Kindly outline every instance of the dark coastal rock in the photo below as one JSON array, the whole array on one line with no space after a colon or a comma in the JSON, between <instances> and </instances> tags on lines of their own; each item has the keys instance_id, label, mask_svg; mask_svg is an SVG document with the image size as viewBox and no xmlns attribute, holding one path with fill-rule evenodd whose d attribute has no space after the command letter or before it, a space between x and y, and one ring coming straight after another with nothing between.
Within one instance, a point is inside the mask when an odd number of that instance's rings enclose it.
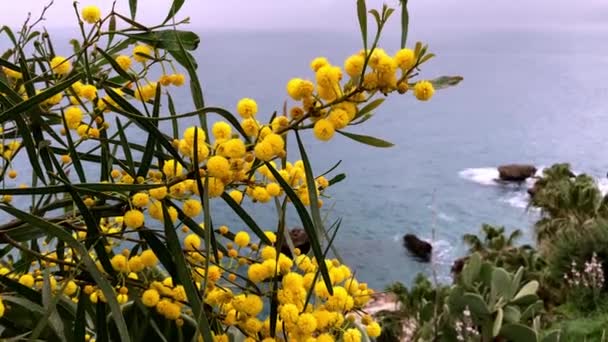
<instances>
[{"instance_id":1,"label":"dark coastal rock","mask_svg":"<svg viewBox=\"0 0 608 342\"><path fill-rule=\"evenodd\" d=\"M294 248L298 248L302 254L306 254L310 249L310 242L308 237L304 229L300 228L294 228L289 231L290 237L294 244ZM289 257L292 257L291 253L287 244L283 237L283 242L281 246L281 253L282 253Z\"/></svg>"},{"instance_id":2,"label":"dark coastal rock","mask_svg":"<svg viewBox=\"0 0 608 342\"><path fill-rule=\"evenodd\" d=\"M468 259L468 257L461 257L463 258L456 259L452 265L451 270L452 275L454 276L458 276L462 271L462 270Z\"/></svg>"},{"instance_id":3,"label":"dark coastal rock","mask_svg":"<svg viewBox=\"0 0 608 342\"><path fill-rule=\"evenodd\" d=\"M432 252L432 245L429 243L420 239L414 234L406 234L403 238L403 243L406 248L412 255L416 257L422 261L428 262L431 260Z\"/></svg>"},{"instance_id":4,"label":"dark coastal rock","mask_svg":"<svg viewBox=\"0 0 608 342\"><path fill-rule=\"evenodd\" d=\"M511 164L507 165L503 165L498 167L499 175L499 179L505 181L513 181L520 182L525 180L530 177L534 176L537 170L533 165L521 164Z\"/></svg>"}]
</instances>

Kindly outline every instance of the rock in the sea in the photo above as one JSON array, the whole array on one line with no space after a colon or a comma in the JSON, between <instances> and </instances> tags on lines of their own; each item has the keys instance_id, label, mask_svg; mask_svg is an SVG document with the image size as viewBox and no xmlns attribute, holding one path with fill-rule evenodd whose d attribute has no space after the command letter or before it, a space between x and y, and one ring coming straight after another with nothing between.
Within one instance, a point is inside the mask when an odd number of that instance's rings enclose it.
<instances>
[{"instance_id":1,"label":"rock in the sea","mask_svg":"<svg viewBox=\"0 0 608 342\"><path fill-rule=\"evenodd\" d=\"M306 254L310 249L310 242L306 233L303 228L294 228L289 231L290 237L294 244L294 248L298 248L302 254ZM281 253L282 253L291 258L292 255L287 244L283 237L283 242L281 248Z\"/></svg>"},{"instance_id":2,"label":"rock in the sea","mask_svg":"<svg viewBox=\"0 0 608 342\"><path fill-rule=\"evenodd\" d=\"M499 179L505 181L523 181L530 177L534 176L537 170L533 165L521 164L510 164L508 165L503 165L498 167Z\"/></svg>"},{"instance_id":3,"label":"rock in the sea","mask_svg":"<svg viewBox=\"0 0 608 342\"><path fill-rule=\"evenodd\" d=\"M456 259L453 263L451 268L451 272L453 276L458 276L461 272L465 264L468 259L468 257L461 257L463 258Z\"/></svg>"},{"instance_id":4,"label":"rock in the sea","mask_svg":"<svg viewBox=\"0 0 608 342\"><path fill-rule=\"evenodd\" d=\"M432 252L432 245L429 243L420 239L414 234L406 234L403 238L403 243L404 245L412 255L418 258L423 261L428 262L431 260Z\"/></svg>"}]
</instances>

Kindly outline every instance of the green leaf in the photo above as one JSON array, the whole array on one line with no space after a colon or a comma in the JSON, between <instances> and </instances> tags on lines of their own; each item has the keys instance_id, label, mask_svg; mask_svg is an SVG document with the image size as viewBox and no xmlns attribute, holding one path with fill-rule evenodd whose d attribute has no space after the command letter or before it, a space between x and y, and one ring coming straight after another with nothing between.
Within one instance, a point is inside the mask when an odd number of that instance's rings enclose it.
<instances>
[{"instance_id":1,"label":"green leaf","mask_svg":"<svg viewBox=\"0 0 608 342\"><path fill-rule=\"evenodd\" d=\"M116 60L109 55L102 49L98 47L97 46L96 51L101 54L104 59L109 63L116 72L126 80L133 81L134 81L134 78L123 69L122 68L116 61Z\"/></svg>"},{"instance_id":2,"label":"green leaf","mask_svg":"<svg viewBox=\"0 0 608 342\"><path fill-rule=\"evenodd\" d=\"M521 312L516 306L508 305L504 307L504 320L509 323L515 323L519 322L521 317Z\"/></svg>"},{"instance_id":3,"label":"green leaf","mask_svg":"<svg viewBox=\"0 0 608 342\"><path fill-rule=\"evenodd\" d=\"M547 332L543 339L542 338L542 342L560 342L560 340L561 330L552 330L554 331Z\"/></svg>"},{"instance_id":4,"label":"green leaf","mask_svg":"<svg viewBox=\"0 0 608 342\"><path fill-rule=\"evenodd\" d=\"M5 25L0 28L0 33L5 32L6 34L9 38L14 46L18 45L17 44L17 41L14 34L10 28L10 27L7 26Z\"/></svg>"},{"instance_id":5,"label":"green leaf","mask_svg":"<svg viewBox=\"0 0 608 342\"><path fill-rule=\"evenodd\" d=\"M76 319L74 321L74 326L73 335L74 341L83 341L85 338L85 328L86 324L85 315L85 305L87 305L88 297L84 291L80 291L78 299L78 303L76 315Z\"/></svg>"},{"instance_id":6,"label":"green leaf","mask_svg":"<svg viewBox=\"0 0 608 342\"><path fill-rule=\"evenodd\" d=\"M132 19L135 19L137 10L137 0L129 0L129 3L130 15Z\"/></svg>"},{"instance_id":7,"label":"green leaf","mask_svg":"<svg viewBox=\"0 0 608 342\"><path fill-rule=\"evenodd\" d=\"M319 238L312 221L305 207L289 184L285 181L275 168L267 162L264 163L279 183L294 206L302 222L305 231L309 239L313 253L318 263L320 271L326 286L330 294L333 295L333 288L327 267L325 263L320 244Z\"/></svg>"},{"instance_id":8,"label":"green leaf","mask_svg":"<svg viewBox=\"0 0 608 342\"><path fill-rule=\"evenodd\" d=\"M309 199L310 203L310 210L314 227L317 233L319 238L322 238L324 229L323 224L321 217L318 203L317 188L314 176L312 172L312 167L309 160L303 144L300 137L298 130L295 130L295 134L301 158L302 158Z\"/></svg>"},{"instance_id":9,"label":"green leaf","mask_svg":"<svg viewBox=\"0 0 608 342\"><path fill-rule=\"evenodd\" d=\"M185 0L173 0L173 2L168 14L166 18L163 22L163 24L165 24L175 16L182 6L184 4Z\"/></svg>"},{"instance_id":10,"label":"green leaf","mask_svg":"<svg viewBox=\"0 0 608 342\"><path fill-rule=\"evenodd\" d=\"M12 120L21 113L28 112L28 111L46 100L68 88L82 77L82 73L75 73L63 81L48 88L42 92L24 101L17 104L0 114L0 123L3 123ZM7 92L5 89L0 89L0 91ZM1 85L4 82L0 82Z\"/></svg>"},{"instance_id":11,"label":"green leaf","mask_svg":"<svg viewBox=\"0 0 608 342\"><path fill-rule=\"evenodd\" d=\"M124 34L131 38L145 43L155 48L171 51L180 51L180 41L183 45L184 49L190 51L195 50L200 42L200 39L197 34L191 31L171 30L162 30L158 31L154 31L137 34Z\"/></svg>"},{"instance_id":12,"label":"green leaf","mask_svg":"<svg viewBox=\"0 0 608 342\"><path fill-rule=\"evenodd\" d=\"M189 66L187 65L192 65L194 69L198 69L198 65L192 54L186 51L168 50L169 54L181 65L187 68Z\"/></svg>"},{"instance_id":13,"label":"green leaf","mask_svg":"<svg viewBox=\"0 0 608 342\"><path fill-rule=\"evenodd\" d=\"M481 257L479 253L475 253L469 257L469 259L463 268L461 275L462 276L462 280L466 286L471 287L474 283L478 276L481 270Z\"/></svg>"},{"instance_id":14,"label":"green leaf","mask_svg":"<svg viewBox=\"0 0 608 342\"><path fill-rule=\"evenodd\" d=\"M514 323L510 324L507 324L503 326L500 332L500 336L512 341L520 341L533 342L537 341L538 336L537 336L536 332L529 327L518 323Z\"/></svg>"},{"instance_id":15,"label":"green leaf","mask_svg":"<svg viewBox=\"0 0 608 342\"><path fill-rule=\"evenodd\" d=\"M89 255L87 249L80 243L72 237L71 233L67 232L60 226L49 222L43 219L22 211L16 208L5 205L0 205L0 209L15 217L41 229L46 232L49 236L53 236L69 245L81 259L87 270L93 278L95 282L102 291L107 300L120 336L122 341L130 341L127 326L121 313L120 307L116 300L114 292L111 285L103 276L97 268L96 264Z\"/></svg>"},{"instance_id":16,"label":"green leaf","mask_svg":"<svg viewBox=\"0 0 608 342\"><path fill-rule=\"evenodd\" d=\"M122 125L118 117L116 117L115 120L117 125L117 129L119 133L121 143L123 151L124 154L126 159L129 172L131 175L135 175L135 166L133 162L133 158L131 152L131 150L128 145L128 141Z\"/></svg>"},{"instance_id":17,"label":"green leaf","mask_svg":"<svg viewBox=\"0 0 608 342\"><path fill-rule=\"evenodd\" d=\"M492 277L491 290L494 295L496 295L497 300L500 297L507 301L512 298L513 294L516 289L511 289L512 282L511 278L506 270L497 266L492 273Z\"/></svg>"},{"instance_id":18,"label":"green leaf","mask_svg":"<svg viewBox=\"0 0 608 342\"><path fill-rule=\"evenodd\" d=\"M401 49L405 48L407 43L407 39L409 22L409 15L407 7L408 0L401 0Z\"/></svg>"},{"instance_id":19,"label":"green leaf","mask_svg":"<svg viewBox=\"0 0 608 342\"><path fill-rule=\"evenodd\" d=\"M512 300L516 301L520 299L525 296L534 295L536 295L539 285L538 281L534 280L532 280L522 287Z\"/></svg>"},{"instance_id":20,"label":"green leaf","mask_svg":"<svg viewBox=\"0 0 608 342\"><path fill-rule=\"evenodd\" d=\"M16 116L14 120L17 126L18 130L22 132L22 141L28 155L28 159L36 176L46 185L47 181L45 175L40 164L38 156L38 151L35 145L35 143L30 133L31 131L30 126L27 125L24 119L20 116ZM52 172L52 168L51 170L46 170Z\"/></svg>"},{"instance_id":21,"label":"green leaf","mask_svg":"<svg viewBox=\"0 0 608 342\"><path fill-rule=\"evenodd\" d=\"M167 239L167 246L174 258L177 276L177 281L182 284L186 293L189 304L196 320L199 325L199 329L205 341L213 341L211 330L207 316L201 305L201 298L193 281L189 270L176 232L167 209L167 203L163 202L162 211L163 209L164 232Z\"/></svg>"},{"instance_id":22,"label":"green leaf","mask_svg":"<svg viewBox=\"0 0 608 342\"><path fill-rule=\"evenodd\" d=\"M255 221L242 207L242 206L237 203L228 193L224 192L221 197L243 221L251 231L262 240L262 242L268 245L272 245L272 243Z\"/></svg>"},{"instance_id":23,"label":"green leaf","mask_svg":"<svg viewBox=\"0 0 608 342\"><path fill-rule=\"evenodd\" d=\"M491 313L486 304L484 300L479 294L473 293L465 293L463 297L464 301L471 311L480 316L486 316L491 314Z\"/></svg>"},{"instance_id":24,"label":"green leaf","mask_svg":"<svg viewBox=\"0 0 608 342\"><path fill-rule=\"evenodd\" d=\"M494 322L492 332L492 336L494 337L498 336L499 333L503 323L503 310L502 308L498 308L497 314L494 320Z\"/></svg>"},{"instance_id":25,"label":"green leaf","mask_svg":"<svg viewBox=\"0 0 608 342\"><path fill-rule=\"evenodd\" d=\"M394 144L384 140L374 137L370 136L351 133L339 130L335 130L339 133L351 139L364 144L372 146L377 147L385 148L394 146Z\"/></svg>"},{"instance_id":26,"label":"green leaf","mask_svg":"<svg viewBox=\"0 0 608 342\"><path fill-rule=\"evenodd\" d=\"M436 90L439 89L444 89L449 87L458 85L463 79L463 77L459 76L443 76L430 81L431 83Z\"/></svg>"},{"instance_id":27,"label":"green leaf","mask_svg":"<svg viewBox=\"0 0 608 342\"><path fill-rule=\"evenodd\" d=\"M365 0L357 0L357 12L359 24L363 42L364 50L367 51L367 13L366 4Z\"/></svg>"},{"instance_id":28,"label":"green leaf","mask_svg":"<svg viewBox=\"0 0 608 342\"><path fill-rule=\"evenodd\" d=\"M342 181L346 178L346 175L343 173L337 175L330 180L329 181L329 186L331 186L338 183Z\"/></svg>"},{"instance_id":29,"label":"green leaf","mask_svg":"<svg viewBox=\"0 0 608 342\"><path fill-rule=\"evenodd\" d=\"M382 104L385 100L384 98L379 98L369 103L359 110L356 114L352 121L354 121L359 118L371 112Z\"/></svg>"}]
</instances>

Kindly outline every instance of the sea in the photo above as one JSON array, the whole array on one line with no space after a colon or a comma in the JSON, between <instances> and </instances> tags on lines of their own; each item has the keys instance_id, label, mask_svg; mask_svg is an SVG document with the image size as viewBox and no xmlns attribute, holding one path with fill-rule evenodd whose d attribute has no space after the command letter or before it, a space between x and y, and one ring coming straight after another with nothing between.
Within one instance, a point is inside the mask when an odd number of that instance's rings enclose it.
<instances>
[{"instance_id":1,"label":"sea","mask_svg":"<svg viewBox=\"0 0 608 342\"><path fill-rule=\"evenodd\" d=\"M436 56L421 69L420 79L430 79L445 75L461 75L464 79L458 86L437 91L430 102L418 102L411 93L390 95L369 121L346 131L379 137L395 144L390 148L374 148L338 135L329 142L316 141L309 130L302 135L315 173L320 174L342 161L328 177L344 172L346 179L326 190L322 212L327 227L340 218L341 224L334 243L339 255L353 270L358 278L379 290L396 281L410 284L418 273L436 275L440 282L450 282L450 265L467 251L461 235L479 232L483 223L506 227L507 232L518 228L524 232L522 243L534 242L532 225L540 213L528 205L527 187L532 184L503 185L496 182L498 165L513 163L534 164L540 171L554 163L569 162L574 170L595 176L601 189L608 190L608 137L608 57L607 32L599 30L558 30L503 29L486 31L433 31L410 35L408 46L420 38ZM315 79L308 65L314 57L323 56L341 66L345 58L362 48L359 31L348 32L234 32L198 31L202 42L195 53L206 105L223 107L234 112L238 99L249 96L259 102L259 120L268 120L274 111L281 113L287 97L285 85L293 77ZM411 232L433 244L433 257L430 263L418 262L403 248L402 237ZM214 200L211 207L214 225L228 224L233 231L247 228L219 199ZM275 206L245 203L245 207L268 231L277 227ZM178 112L193 110L192 98L182 87L174 95ZM380 45L390 53L399 49L399 35L390 31ZM287 149L290 162L300 159L292 135ZM301 227L301 222L291 208L288 218L288 227ZM139 143L146 139L134 131L128 136ZM199 121L185 119L180 125L181 130ZM210 116L210 123L218 119Z\"/></svg>"}]
</instances>

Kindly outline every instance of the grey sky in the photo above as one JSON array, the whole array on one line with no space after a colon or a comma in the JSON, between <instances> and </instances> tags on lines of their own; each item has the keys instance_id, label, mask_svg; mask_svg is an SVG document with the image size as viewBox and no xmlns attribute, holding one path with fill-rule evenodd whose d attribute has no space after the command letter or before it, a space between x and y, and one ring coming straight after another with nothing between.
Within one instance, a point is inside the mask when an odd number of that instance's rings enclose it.
<instances>
[{"instance_id":1,"label":"grey sky","mask_svg":"<svg viewBox=\"0 0 608 342\"><path fill-rule=\"evenodd\" d=\"M580 29L592 27L608 27L608 0L580 0L575 2L570 0L409 0L411 13L417 29L432 28L477 28L481 29L500 28L535 27L549 29ZM188 0L177 17L189 16L195 26L210 30L322 30L341 31L353 29L356 24L355 0ZM0 15L0 24L17 25L22 22L28 12L32 12L33 16L37 16L40 9L49 0L18 0L19 6L4 6ZM156 24L164 18L172 0L140 0L138 19L147 24ZM55 0L55 4L48 14L45 26L50 27L71 26L70 22L74 17L71 0ZM81 4L96 4L106 13L112 5L112 0L82 0ZM117 0L118 6L124 13L128 13L128 0ZM379 0L368 0L368 8L379 7L384 2ZM398 0L386 0L385 2L395 8L398 4Z\"/></svg>"}]
</instances>

